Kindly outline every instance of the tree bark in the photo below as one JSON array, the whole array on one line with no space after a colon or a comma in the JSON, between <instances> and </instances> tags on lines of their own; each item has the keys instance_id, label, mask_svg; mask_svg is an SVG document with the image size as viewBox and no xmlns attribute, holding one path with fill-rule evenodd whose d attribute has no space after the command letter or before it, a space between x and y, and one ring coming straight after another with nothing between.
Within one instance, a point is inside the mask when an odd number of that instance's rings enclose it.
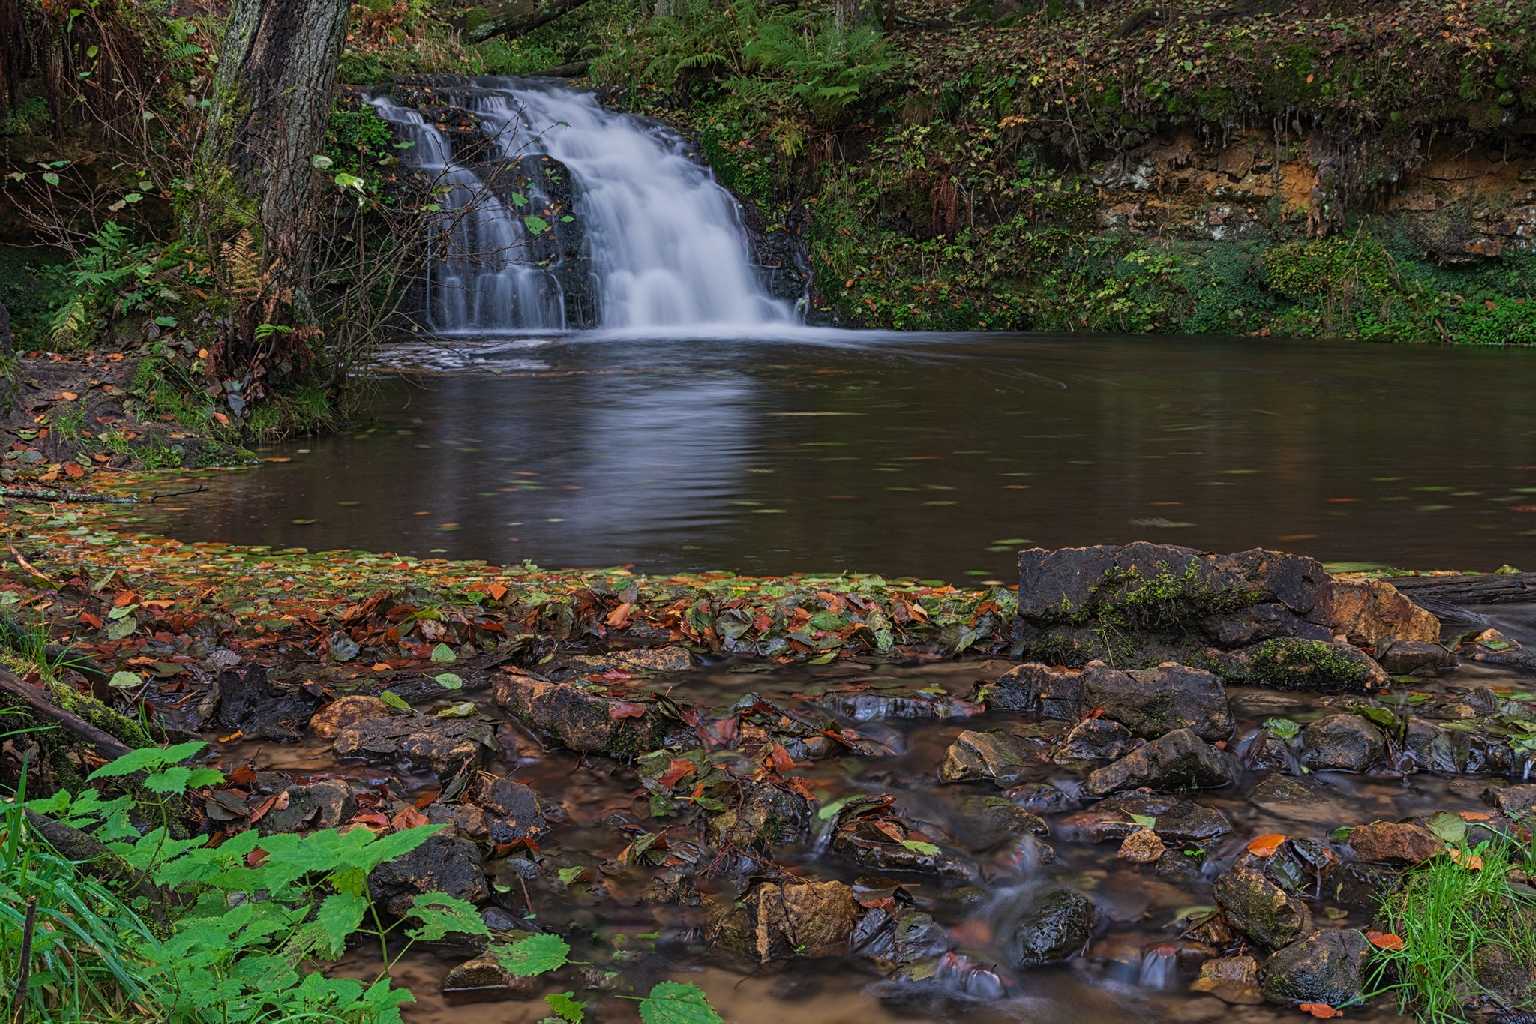
<instances>
[{"instance_id":1,"label":"tree bark","mask_svg":"<svg viewBox=\"0 0 1536 1024\"><path fill-rule=\"evenodd\" d=\"M246 281L241 310L219 356L218 367L230 377L255 383L255 398L268 374L292 372L306 335L296 330L268 330L258 339L256 327L267 323L289 328L308 320L306 292L311 269L315 172L311 160L321 149L331 107L349 0L234 0L219 58L208 127L200 149L199 162L214 183L228 182L253 209L255 223L236 233L231 228L240 226L226 214L210 243L219 245L224 264L241 261L252 249L259 260L259 275L234 274Z\"/></svg>"},{"instance_id":2,"label":"tree bark","mask_svg":"<svg viewBox=\"0 0 1536 1024\"><path fill-rule=\"evenodd\" d=\"M584 5L588 0L525 0L516 6L507 10L470 30L465 35L466 41L476 43L500 36L509 35L514 36L531 31L557 19Z\"/></svg>"}]
</instances>

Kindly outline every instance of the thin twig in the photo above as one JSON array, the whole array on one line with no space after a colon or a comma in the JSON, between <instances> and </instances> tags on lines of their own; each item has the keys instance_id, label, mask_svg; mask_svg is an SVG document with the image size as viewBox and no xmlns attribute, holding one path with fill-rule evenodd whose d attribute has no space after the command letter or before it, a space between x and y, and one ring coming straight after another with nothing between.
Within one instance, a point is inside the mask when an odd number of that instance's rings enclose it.
<instances>
[{"instance_id":1,"label":"thin twig","mask_svg":"<svg viewBox=\"0 0 1536 1024\"><path fill-rule=\"evenodd\" d=\"M13 998L12 1024L20 1024L26 1005L25 999L29 980L31 949L35 927L37 904L37 899L34 895L28 902L19 954L16 989Z\"/></svg>"},{"instance_id":2,"label":"thin twig","mask_svg":"<svg viewBox=\"0 0 1536 1024\"><path fill-rule=\"evenodd\" d=\"M19 566L30 575L52 588L57 589L58 584L35 567L19 552L13 544L9 544L8 547L10 552Z\"/></svg>"}]
</instances>

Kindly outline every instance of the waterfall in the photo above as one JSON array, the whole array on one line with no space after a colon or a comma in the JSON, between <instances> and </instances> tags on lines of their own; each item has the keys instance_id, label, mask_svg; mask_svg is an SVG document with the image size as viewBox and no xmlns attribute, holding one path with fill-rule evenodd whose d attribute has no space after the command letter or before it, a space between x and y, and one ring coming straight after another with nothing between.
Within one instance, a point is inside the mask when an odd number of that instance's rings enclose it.
<instances>
[{"instance_id":1,"label":"waterfall","mask_svg":"<svg viewBox=\"0 0 1536 1024\"><path fill-rule=\"evenodd\" d=\"M482 156L456 156L455 142L417 109L380 96L369 101L409 145L401 161L443 185L424 282L423 320L441 333L512 331L591 326L607 328L744 327L791 321L789 304L769 297L752 256L738 205L673 132L640 119L606 110L589 94L550 83L501 78L483 78L437 87L434 98L470 114L479 125Z\"/></svg>"}]
</instances>

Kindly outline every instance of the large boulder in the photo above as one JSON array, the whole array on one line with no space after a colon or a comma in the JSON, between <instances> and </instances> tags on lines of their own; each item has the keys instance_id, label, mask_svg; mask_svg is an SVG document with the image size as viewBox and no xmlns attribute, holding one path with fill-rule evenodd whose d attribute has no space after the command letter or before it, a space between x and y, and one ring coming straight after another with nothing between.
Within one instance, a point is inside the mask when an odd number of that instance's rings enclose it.
<instances>
[{"instance_id":1,"label":"large boulder","mask_svg":"<svg viewBox=\"0 0 1536 1024\"><path fill-rule=\"evenodd\" d=\"M1063 961L1077 955L1091 939L1097 918L1096 907L1091 899L1076 890L1061 886L1053 886L1031 891L1013 912L1004 933L1005 957L1014 968L1026 968Z\"/></svg>"},{"instance_id":2,"label":"large boulder","mask_svg":"<svg viewBox=\"0 0 1536 1024\"><path fill-rule=\"evenodd\" d=\"M1240 777L1243 768L1235 756L1208 744L1191 730L1181 728L1146 744L1121 759L1091 773L1086 782L1087 792L1097 796L1140 787L1168 791L1218 788L1232 784Z\"/></svg>"},{"instance_id":3,"label":"large boulder","mask_svg":"<svg viewBox=\"0 0 1536 1024\"><path fill-rule=\"evenodd\" d=\"M1308 1002L1341 1007L1360 996L1364 983L1364 969L1370 943L1357 929L1324 929L1315 931L1274 953L1260 968L1260 989L1268 1001L1284 1005L1294 1005Z\"/></svg>"}]
</instances>

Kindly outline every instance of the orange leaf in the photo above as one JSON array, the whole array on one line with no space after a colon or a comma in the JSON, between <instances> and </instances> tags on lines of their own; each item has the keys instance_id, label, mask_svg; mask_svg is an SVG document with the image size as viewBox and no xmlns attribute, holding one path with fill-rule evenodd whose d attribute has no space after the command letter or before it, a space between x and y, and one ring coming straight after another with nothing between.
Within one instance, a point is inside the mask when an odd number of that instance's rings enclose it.
<instances>
[{"instance_id":1,"label":"orange leaf","mask_svg":"<svg viewBox=\"0 0 1536 1024\"><path fill-rule=\"evenodd\" d=\"M1465 821L1470 822L1482 822L1491 820L1493 816L1492 812L1482 811L1463 810L1458 812L1460 817Z\"/></svg>"},{"instance_id":2,"label":"orange leaf","mask_svg":"<svg viewBox=\"0 0 1536 1024\"><path fill-rule=\"evenodd\" d=\"M1368 941L1373 945L1381 949L1393 951L1402 950L1405 944L1403 939L1398 934L1369 930L1364 933Z\"/></svg>"},{"instance_id":3,"label":"orange leaf","mask_svg":"<svg viewBox=\"0 0 1536 1024\"><path fill-rule=\"evenodd\" d=\"M77 463L72 462L64 464L64 469L65 475L72 479L79 479L84 475L85 469Z\"/></svg>"},{"instance_id":4,"label":"orange leaf","mask_svg":"<svg viewBox=\"0 0 1536 1024\"><path fill-rule=\"evenodd\" d=\"M487 592L493 600L501 600L509 590L504 584L497 582L493 582L487 588Z\"/></svg>"},{"instance_id":5,"label":"orange leaf","mask_svg":"<svg viewBox=\"0 0 1536 1024\"><path fill-rule=\"evenodd\" d=\"M1301 1003L1297 1009L1318 1019L1330 1019L1344 1016L1341 1011L1326 1003Z\"/></svg>"},{"instance_id":6,"label":"orange leaf","mask_svg":"<svg viewBox=\"0 0 1536 1024\"><path fill-rule=\"evenodd\" d=\"M100 617L88 611L82 611L79 615L79 620L84 623L94 628L100 629L104 625Z\"/></svg>"},{"instance_id":7,"label":"orange leaf","mask_svg":"<svg viewBox=\"0 0 1536 1024\"><path fill-rule=\"evenodd\" d=\"M673 759L670 763L668 769L659 776L657 781L667 789L671 789L679 781L696 770L696 766L690 761L683 759Z\"/></svg>"},{"instance_id":8,"label":"orange leaf","mask_svg":"<svg viewBox=\"0 0 1536 1024\"><path fill-rule=\"evenodd\" d=\"M626 628L634 610L634 604L625 602L621 604L611 611L605 620L606 625L618 629Z\"/></svg>"},{"instance_id":9,"label":"orange leaf","mask_svg":"<svg viewBox=\"0 0 1536 1024\"><path fill-rule=\"evenodd\" d=\"M120 591L115 595L113 603L115 607L122 607L134 602L135 595L133 591L129 590Z\"/></svg>"},{"instance_id":10,"label":"orange leaf","mask_svg":"<svg viewBox=\"0 0 1536 1024\"><path fill-rule=\"evenodd\" d=\"M628 718L636 718L644 716L647 709L645 704L623 701L614 701L609 708L610 719L616 720Z\"/></svg>"},{"instance_id":11,"label":"orange leaf","mask_svg":"<svg viewBox=\"0 0 1536 1024\"><path fill-rule=\"evenodd\" d=\"M1481 871L1484 865L1483 858L1479 855L1468 853L1464 854L1460 849L1451 848L1447 851L1453 861L1467 870L1472 871Z\"/></svg>"},{"instance_id":12,"label":"orange leaf","mask_svg":"<svg viewBox=\"0 0 1536 1024\"><path fill-rule=\"evenodd\" d=\"M400 809L391 819L391 826L398 831L421 826L428 823L428 818L420 811L413 807L408 806Z\"/></svg>"},{"instance_id":13,"label":"orange leaf","mask_svg":"<svg viewBox=\"0 0 1536 1024\"><path fill-rule=\"evenodd\" d=\"M769 752L768 760L774 770L780 774L787 774L795 768L795 762L782 745L775 743Z\"/></svg>"},{"instance_id":14,"label":"orange leaf","mask_svg":"<svg viewBox=\"0 0 1536 1024\"><path fill-rule=\"evenodd\" d=\"M1258 857L1265 858L1272 857L1287 838L1284 834L1264 834L1253 839L1247 846L1247 851Z\"/></svg>"}]
</instances>

